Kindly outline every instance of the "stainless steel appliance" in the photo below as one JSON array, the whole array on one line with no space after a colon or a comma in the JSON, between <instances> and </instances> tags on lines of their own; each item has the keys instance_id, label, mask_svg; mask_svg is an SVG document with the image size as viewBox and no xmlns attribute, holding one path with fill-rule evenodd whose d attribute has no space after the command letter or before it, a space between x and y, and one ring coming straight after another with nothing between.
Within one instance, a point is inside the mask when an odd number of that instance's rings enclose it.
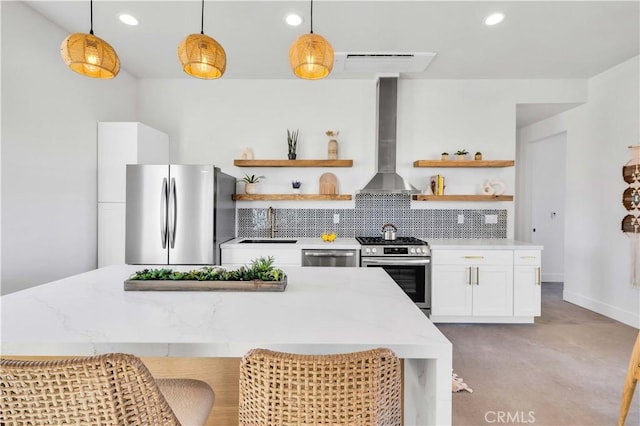
<instances>
[{"instance_id":1,"label":"stainless steel appliance","mask_svg":"<svg viewBox=\"0 0 640 426\"><path fill-rule=\"evenodd\" d=\"M328 267L357 267L357 250L353 249L302 249L302 266L305 267L313 266Z\"/></svg>"},{"instance_id":2,"label":"stainless steel appliance","mask_svg":"<svg viewBox=\"0 0 640 426\"><path fill-rule=\"evenodd\" d=\"M220 244L235 237L235 203L232 199L236 186L236 178L223 173L213 165L172 165L127 165L126 176L126 233L125 264L220 264Z\"/></svg>"},{"instance_id":3,"label":"stainless steel appliance","mask_svg":"<svg viewBox=\"0 0 640 426\"><path fill-rule=\"evenodd\" d=\"M431 305L431 252L427 243L414 237L398 237L394 240L386 240L380 237L355 237L361 245L360 266L365 267L382 267L400 287L416 304L419 308L430 309Z\"/></svg>"}]
</instances>

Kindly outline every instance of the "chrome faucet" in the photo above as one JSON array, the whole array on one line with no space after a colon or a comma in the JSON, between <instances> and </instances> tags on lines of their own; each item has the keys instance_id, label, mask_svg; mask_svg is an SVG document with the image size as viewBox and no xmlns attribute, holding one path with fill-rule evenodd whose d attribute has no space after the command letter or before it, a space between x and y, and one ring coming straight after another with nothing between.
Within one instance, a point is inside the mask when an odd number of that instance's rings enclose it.
<instances>
[{"instance_id":1,"label":"chrome faucet","mask_svg":"<svg viewBox=\"0 0 640 426\"><path fill-rule=\"evenodd\" d=\"M274 208L270 206L267 210L267 220L269 224L270 236L270 238L274 238L277 231L276 226L276 215L275 210Z\"/></svg>"}]
</instances>

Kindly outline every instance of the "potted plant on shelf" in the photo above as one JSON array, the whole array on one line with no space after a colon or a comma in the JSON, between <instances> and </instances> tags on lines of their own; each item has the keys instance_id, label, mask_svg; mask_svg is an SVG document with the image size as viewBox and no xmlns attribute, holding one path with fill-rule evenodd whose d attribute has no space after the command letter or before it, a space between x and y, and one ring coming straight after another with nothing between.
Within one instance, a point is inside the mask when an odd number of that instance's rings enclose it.
<instances>
[{"instance_id":1,"label":"potted plant on shelf","mask_svg":"<svg viewBox=\"0 0 640 426\"><path fill-rule=\"evenodd\" d=\"M474 159L477 160L482 160L482 153L480 152L476 152L474 156Z\"/></svg>"},{"instance_id":2,"label":"potted plant on shelf","mask_svg":"<svg viewBox=\"0 0 640 426\"><path fill-rule=\"evenodd\" d=\"M249 176L247 173L243 179L241 180L245 182L245 185L244 190L246 194L255 194L257 193L257 189L256 184L260 182L263 178L264 180L265 176L259 176L253 175Z\"/></svg>"},{"instance_id":3,"label":"potted plant on shelf","mask_svg":"<svg viewBox=\"0 0 640 426\"><path fill-rule=\"evenodd\" d=\"M301 182L299 181L292 181L292 185L293 193L295 194L299 194L300 192Z\"/></svg>"},{"instance_id":4,"label":"potted plant on shelf","mask_svg":"<svg viewBox=\"0 0 640 426\"><path fill-rule=\"evenodd\" d=\"M441 160L445 161L449 159L449 153L447 152L443 152L441 155Z\"/></svg>"},{"instance_id":5,"label":"potted plant on shelf","mask_svg":"<svg viewBox=\"0 0 640 426\"><path fill-rule=\"evenodd\" d=\"M455 153L457 157L457 160L465 160L468 153L469 152L465 149L462 149L455 152Z\"/></svg>"},{"instance_id":6,"label":"potted plant on shelf","mask_svg":"<svg viewBox=\"0 0 640 426\"><path fill-rule=\"evenodd\" d=\"M298 137L299 129L294 130L296 131L291 131L287 129L288 154L288 159L291 160L296 160L297 141Z\"/></svg>"}]
</instances>

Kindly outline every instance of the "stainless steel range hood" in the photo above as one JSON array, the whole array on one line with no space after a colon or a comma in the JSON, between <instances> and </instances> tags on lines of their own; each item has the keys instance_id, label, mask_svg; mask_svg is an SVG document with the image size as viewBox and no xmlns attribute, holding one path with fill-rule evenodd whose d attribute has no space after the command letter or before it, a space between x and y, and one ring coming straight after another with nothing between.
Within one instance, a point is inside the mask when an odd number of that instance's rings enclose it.
<instances>
[{"instance_id":1,"label":"stainless steel range hood","mask_svg":"<svg viewBox=\"0 0 640 426\"><path fill-rule=\"evenodd\" d=\"M377 172L374 176L359 193L389 194L401 193L410 194L416 194L421 193L406 180L396 173L396 132L397 110L397 77L382 77L378 79L376 103L377 117L376 121L377 129L377 145L376 154Z\"/></svg>"}]
</instances>

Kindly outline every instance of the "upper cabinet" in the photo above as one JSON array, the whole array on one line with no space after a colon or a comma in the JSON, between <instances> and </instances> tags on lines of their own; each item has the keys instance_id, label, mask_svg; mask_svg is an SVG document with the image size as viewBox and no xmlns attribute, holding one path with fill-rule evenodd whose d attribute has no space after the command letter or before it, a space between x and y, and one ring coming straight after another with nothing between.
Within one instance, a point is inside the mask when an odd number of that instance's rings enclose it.
<instances>
[{"instance_id":1,"label":"upper cabinet","mask_svg":"<svg viewBox=\"0 0 640 426\"><path fill-rule=\"evenodd\" d=\"M164 133L138 122L99 122L98 127L98 202L125 202L126 184L126 164L169 164L169 136Z\"/></svg>"}]
</instances>

